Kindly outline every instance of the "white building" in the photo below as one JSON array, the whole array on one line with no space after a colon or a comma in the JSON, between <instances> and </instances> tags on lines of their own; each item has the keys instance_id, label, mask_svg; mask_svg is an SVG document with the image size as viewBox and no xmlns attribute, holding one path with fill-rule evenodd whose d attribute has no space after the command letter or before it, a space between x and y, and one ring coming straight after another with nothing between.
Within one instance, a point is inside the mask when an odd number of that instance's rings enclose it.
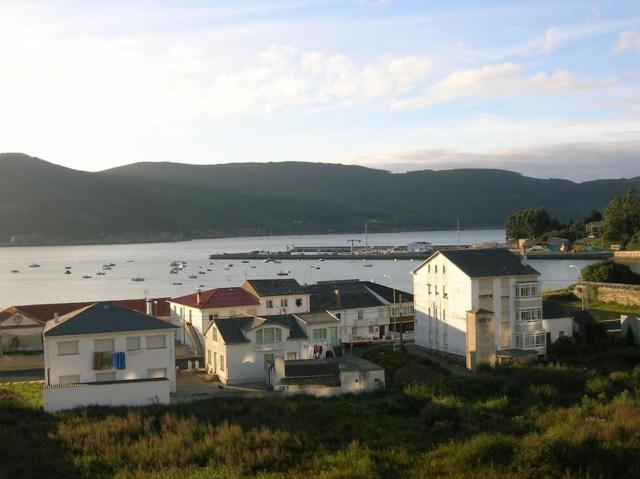
<instances>
[{"instance_id":1,"label":"white building","mask_svg":"<svg viewBox=\"0 0 640 479\"><path fill-rule=\"evenodd\" d=\"M45 373L44 408L47 412L89 405L146 405L154 403L169 403L170 393L176 391L175 369L174 326L167 322L111 302L100 302L48 322L43 333Z\"/></svg>"},{"instance_id":2,"label":"white building","mask_svg":"<svg viewBox=\"0 0 640 479\"><path fill-rule=\"evenodd\" d=\"M282 357L276 357L275 362L267 371L268 383L276 390L282 391L287 394L305 394L320 397L332 396L344 394L356 394L383 390L385 386L385 377L384 368L362 358L351 356L353 357L315 360L291 360L287 361Z\"/></svg>"},{"instance_id":3,"label":"white building","mask_svg":"<svg viewBox=\"0 0 640 479\"><path fill-rule=\"evenodd\" d=\"M215 319L227 318L244 315L273 315L291 313L301 313L309 311L309 294L305 293L295 279L268 279L264 280L247 280L242 287L233 287L217 288L198 292L169 300L173 317L183 327L178 341L188 344L199 354L203 354L204 333Z\"/></svg>"},{"instance_id":4,"label":"white building","mask_svg":"<svg viewBox=\"0 0 640 479\"><path fill-rule=\"evenodd\" d=\"M275 357L282 357L289 360L319 358L335 355L332 348L340 344L337 331L339 320L330 313L306 313L263 316L247 316L215 319L205 334L206 356L207 370L212 374L217 375L221 382L229 384L252 383L264 382L266 368L275 361Z\"/></svg>"},{"instance_id":5,"label":"white building","mask_svg":"<svg viewBox=\"0 0 640 479\"><path fill-rule=\"evenodd\" d=\"M340 342L347 343L368 342L389 337L391 329L399 329L399 324L403 321L407 331L411 331L413 327L413 298L411 294L373 283L356 280L341 280L337 281L324 281L305 286L304 290L311 294L311 311L328 311L340 320Z\"/></svg>"},{"instance_id":6,"label":"white building","mask_svg":"<svg viewBox=\"0 0 640 479\"><path fill-rule=\"evenodd\" d=\"M469 358L470 354L475 352L467 350L467 335L468 321L473 321L479 311L482 322L490 321L487 331L491 331L491 336L481 335L483 341L490 340L491 357L483 358L493 363L496 351L505 356L511 350L532 350L539 354L546 354L547 332L543 326L543 316L540 275L533 267L521 263L520 258L505 249L460 249L438 251L412 271L414 284L416 344L442 353Z\"/></svg>"},{"instance_id":7,"label":"white building","mask_svg":"<svg viewBox=\"0 0 640 479\"><path fill-rule=\"evenodd\" d=\"M430 242L422 241L407 243L406 249L408 253L416 253L429 252L433 250L433 246Z\"/></svg>"},{"instance_id":8,"label":"white building","mask_svg":"<svg viewBox=\"0 0 640 479\"><path fill-rule=\"evenodd\" d=\"M35 351L41 351L43 347L42 334L46 323L52 320L55 315L62 316L86 307L96 302L90 302L54 303L11 306L0 312L0 352ZM170 321L171 315L167 298L148 299L109 300L120 305L140 312L149 314L160 319Z\"/></svg>"}]
</instances>

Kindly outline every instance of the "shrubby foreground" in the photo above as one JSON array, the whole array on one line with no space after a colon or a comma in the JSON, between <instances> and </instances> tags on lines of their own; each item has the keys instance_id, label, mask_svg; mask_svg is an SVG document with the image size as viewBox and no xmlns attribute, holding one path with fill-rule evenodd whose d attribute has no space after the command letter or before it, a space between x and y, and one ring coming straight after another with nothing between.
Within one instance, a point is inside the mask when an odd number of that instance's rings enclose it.
<instances>
[{"instance_id":1,"label":"shrubby foreground","mask_svg":"<svg viewBox=\"0 0 640 479\"><path fill-rule=\"evenodd\" d=\"M588 354L570 355L570 345L558 350L555 360L563 361L565 354L572 366L555 364L484 371L470 377L439 376L427 383L394 384L394 389L377 395L320 399L306 397L247 399L216 399L173 406L132 409L93 408L50 415L39 410L39 385L0 387L0 477L59 477L214 478L220 477L419 478L601 478L640 477L640 365L640 350L619 344L599 349L599 360L607 356L609 361L590 360Z\"/></svg>"}]
</instances>

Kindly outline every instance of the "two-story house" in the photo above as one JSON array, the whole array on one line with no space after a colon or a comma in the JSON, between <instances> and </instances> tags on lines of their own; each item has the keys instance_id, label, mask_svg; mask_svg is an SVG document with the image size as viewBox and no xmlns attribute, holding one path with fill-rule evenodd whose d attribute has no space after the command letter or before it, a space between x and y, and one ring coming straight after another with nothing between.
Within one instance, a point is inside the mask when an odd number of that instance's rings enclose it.
<instances>
[{"instance_id":1,"label":"two-story house","mask_svg":"<svg viewBox=\"0 0 640 479\"><path fill-rule=\"evenodd\" d=\"M288 360L305 359L316 359L334 356L332 347L339 345L337 334L339 319L327 312L263 316L247 315L239 317L215 319L205 333L206 359L207 370L212 374L217 375L221 382L231 384L258 382L264 382L266 368L274 363L275 357L282 357Z\"/></svg>"},{"instance_id":2,"label":"two-story house","mask_svg":"<svg viewBox=\"0 0 640 479\"><path fill-rule=\"evenodd\" d=\"M259 298L260 305L257 314L262 315L269 315L293 313L304 313L310 311L310 294L304 291L302 287L295 279L289 278L282 279L249 279L241 286L246 290L255 296Z\"/></svg>"},{"instance_id":3,"label":"two-story house","mask_svg":"<svg viewBox=\"0 0 640 479\"><path fill-rule=\"evenodd\" d=\"M53 411L94 404L103 405L146 405L154 403L169 403L169 393L176 391L175 368L174 332L176 327L170 323L111 302L99 302L47 322L43 333L45 373L44 410Z\"/></svg>"},{"instance_id":4,"label":"two-story house","mask_svg":"<svg viewBox=\"0 0 640 479\"><path fill-rule=\"evenodd\" d=\"M543 318L540 273L507 249L492 248L488 249L462 249L437 251L413 271L416 344L440 352L468 358L472 355L471 366L475 367L477 347L489 355L482 360L493 364L499 351L524 350L533 351L538 354L546 354L546 332L543 327ZM466 336L470 326L473 331L473 338ZM472 339L473 351L468 346Z\"/></svg>"}]
</instances>

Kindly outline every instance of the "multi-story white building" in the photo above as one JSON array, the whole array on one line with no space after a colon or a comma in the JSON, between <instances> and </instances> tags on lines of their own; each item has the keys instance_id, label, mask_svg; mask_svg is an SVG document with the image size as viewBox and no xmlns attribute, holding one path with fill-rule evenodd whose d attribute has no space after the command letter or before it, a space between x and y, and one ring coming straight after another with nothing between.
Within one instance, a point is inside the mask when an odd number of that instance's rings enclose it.
<instances>
[{"instance_id":1,"label":"multi-story white building","mask_svg":"<svg viewBox=\"0 0 640 479\"><path fill-rule=\"evenodd\" d=\"M288 278L286 279L249 279L241 286L246 290L258 298L260 304L257 315L267 315L297 313L304 313L310 311L310 294L304 291L302 287L295 279Z\"/></svg>"},{"instance_id":2,"label":"multi-story white building","mask_svg":"<svg viewBox=\"0 0 640 479\"><path fill-rule=\"evenodd\" d=\"M45 374L44 407L47 412L94 404L105 405L140 405L169 402L169 394L176 391L175 368L174 331L176 327L167 322L111 302L100 302L47 322L43 333Z\"/></svg>"},{"instance_id":3,"label":"multi-story white building","mask_svg":"<svg viewBox=\"0 0 640 479\"><path fill-rule=\"evenodd\" d=\"M366 342L387 337L394 330L399 330L405 327L407 332L413 330L413 298L411 294L398 290L374 283L355 280L342 280L338 281L324 281L305 286L304 290L311 294L311 311L328 311L340 320L340 338L343 343Z\"/></svg>"},{"instance_id":4,"label":"multi-story white building","mask_svg":"<svg viewBox=\"0 0 640 479\"><path fill-rule=\"evenodd\" d=\"M275 357L282 357L288 360L322 358L333 355L333 347L340 344L337 331L339 320L329 312L321 313L305 313L264 316L246 315L230 318L215 318L205 333L206 363L209 372L218 376L221 382L231 384L258 382L264 382L266 368L274 363Z\"/></svg>"},{"instance_id":5,"label":"multi-story white building","mask_svg":"<svg viewBox=\"0 0 640 479\"><path fill-rule=\"evenodd\" d=\"M544 328L540 278L540 273L506 249L486 249L439 250L413 270L415 313L416 344L440 352L468 358L467 337L468 321L479 311L483 321L491 321L491 336L493 354L501 351L506 353L510 350L532 350L539 354L546 354L546 332Z\"/></svg>"}]
</instances>

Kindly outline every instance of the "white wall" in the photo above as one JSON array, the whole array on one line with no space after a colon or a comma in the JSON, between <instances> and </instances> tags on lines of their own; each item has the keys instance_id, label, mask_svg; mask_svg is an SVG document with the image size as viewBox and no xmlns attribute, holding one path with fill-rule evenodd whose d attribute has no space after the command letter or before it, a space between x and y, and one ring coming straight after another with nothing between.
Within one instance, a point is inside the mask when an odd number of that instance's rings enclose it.
<instances>
[{"instance_id":1,"label":"white wall","mask_svg":"<svg viewBox=\"0 0 640 479\"><path fill-rule=\"evenodd\" d=\"M340 379L341 385L337 387L332 387L316 385L275 385L287 395L299 395L297 394L311 395L317 397L324 397L335 396L343 394L358 394L377 391L385 389L385 378L383 369L371 371L344 371L340 372Z\"/></svg>"},{"instance_id":2,"label":"white wall","mask_svg":"<svg viewBox=\"0 0 640 479\"><path fill-rule=\"evenodd\" d=\"M43 391L43 406L45 411L52 412L92 405L115 406L144 406L154 404L170 404L170 380L156 380L158 381L130 382L125 382L114 384L104 384L46 387Z\"/></svg>"},{"instance_id":3,"label":"white wall","mask_svg":"<svg viewBox=\"0 0 640 479\"><path fill-rule=\"evenodd\" d=\"M305 313L310 311L310 294L301 294L299 295L269 296L263 296L259 297L260 304L257 315L269 315L286 314ZM281 306L281 300L287 300L287 306ZM301 305L296 307L296 299L301 299ZM267 304L268 301L272 301L272 307L268 309Z\"/></svg>"},{"instance_id":4,"label":"white wall","mask_svg":"<svg viewBox=\"0 0 640 479\"><path fill-rule=\"evenodd\" d=\"M162 329L157 331L125 332L68 336L45 336L44 346L45 376L45 384L57 385L60 381L60 376L80 375L80 382L96 382L96 373L105 372L115 372L115 380L147 379L149 369L166 368L171 392L176 392L175 367L175 351L173 337L173 330ZM125 352L126 369L94 370L94 340L99 339L110 339L114 339L114 352ZM58 342L78 340L78 354L72 355L58 355ZM146 349L146 337L161 335L166 336L166 347L162 349ZM140 350L136 351L127 351L126 337L141 337Z\"/></svg>"},{"instance_id":5,"label":"white wall","mask_svg":"<svg viewBox=\"0 0 640 479\"><path fill-rule=\"evenodd\" d=\"M351 309L333 309L329 311L335 316L339 315L340 319L339 329L342 342L349 343L353 339L375 339L380 337L380 326L384 326L385 334L388 334L390 321L390 306L380 306L378 307ZM362 319L358 319L358 312L362 312ZM353 330L354 326L357 330L354 338Z\"/></svg>"},{"instance_id":6,"label":"white wall","mask_svg":"<svg viewBox=\"0 0 640 479\"><path fill-rule=\"evenodd\" d=\"M571 337L573 336L573 318L569 317L565 318L543 319L542 323L543 329L550 333L552 343L558 340L560 335L561 330L564 334L564 336Z\"/></svg>"}]
</instances>

